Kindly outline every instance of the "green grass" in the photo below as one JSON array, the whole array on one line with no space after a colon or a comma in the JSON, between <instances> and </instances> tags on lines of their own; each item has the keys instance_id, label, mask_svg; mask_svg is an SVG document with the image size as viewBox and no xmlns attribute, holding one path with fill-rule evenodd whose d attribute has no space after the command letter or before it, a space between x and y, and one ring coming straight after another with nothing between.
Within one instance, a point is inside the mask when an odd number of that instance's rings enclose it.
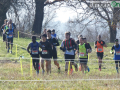
<instances>
[{"instance_id":1,"label":"green grass","mask_svg":"<svg viewBox=\"0 0 120 90\"><path fill-rule=\"evenodd\" d=\"M60 65L61 69L61 73L59 74L57 73L57 69L52 60L52 72L50 75L46 75L45 73L44 77L41 72L42 72L40 69L40 74L41 75L37 76L35 71L33 68L32 72L33 74L34 75L30 76L30 59L22 59L23 61L23 77L21 74L21 70L20 63L18 59L9 59L11 58L9 57L14 58L16 57L16 46L14 45L12 54L6 52L8 51L5 48L5 43L3 43L1 40L0 44L0 60L4 60L4 62L1 62L0 65L0 80L74 80L78 79L78 81L52 81L54 82L46 81L27 81L29 82L21 81L0 81L0 89L3 90L9 90L7 89L14 90L12 89L19 90L52 90L50 89L55 90L91 90L118 90L120 86L119 84L120 82L119 80L100 80L79 80L82 79L119 79L120 77L116 72L115 67L114 60L113 62L112 57L114 56L109 53L111 48L113 44L110 43L106 45L110 46L108 48L104 48L105 53L104 54L104 60L102 66L102 70L101 73L98 69L98 62L95 50L93 46L93 43L91 43L93 50L93 51L90 55L90 59L88 63L89 69L90 67L90 72L83 75L81 71L75 72L71 75L66 75L64 72L64 60L62 61L58 61ZM30 56L27 52L27 51L22 48L27 48L28 45L31 41L31 39L25 38L20 38L19 41L16 37L13 42L23 47L19 47L18 45L17 52L17 57L18 57L21 55L25 57L26 58L30 58ZM58 55L58 59L64 59L64 53L58 49L60 48L58 47L57 47ZM10 60L12 62L7 62L6 60ZM2 41L2 37L0 37L0 41L1 39ZM17 60L17 61L15 64L15 60ZM107 61L108 59L110 61ZM37 41L39 41L38 39ZM77 57L76 58L77 60Z\"/></svg>"}]
</instances>

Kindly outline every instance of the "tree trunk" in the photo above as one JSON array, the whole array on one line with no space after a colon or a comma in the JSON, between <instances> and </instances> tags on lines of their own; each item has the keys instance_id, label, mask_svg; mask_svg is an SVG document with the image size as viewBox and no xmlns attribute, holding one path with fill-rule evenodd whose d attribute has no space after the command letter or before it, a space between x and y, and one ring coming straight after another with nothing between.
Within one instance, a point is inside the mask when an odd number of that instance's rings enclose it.
<instances>
[{"instance_id":1,"label":"tree trunk","mask_svg":"<svg viewBox=\"0 0 120 90\"><path fill-rule=\"evenodd\" d=\"M4 23L5 18L6 20L6 14L8 10L9 9L11 4L11 0L1 0L0 3L0 28ZM0 33L1 35L1 30Z\"/></svg>"},{"instance_id":2,"label":"tree trunk","mask_svg":"<svg viewBox=\"0 0 120 90\"><path fill-rule=\"evenodd\" d=\"M116 38L116 32L117 34L116 30L116 27L114 28L111 26L109 26L110 32L110 42L113 43Z\"/></svg>"},{"instance_id":3,"label":"tree trunk","mask_svg":"<svg viewBox=\"0 0 120 90\"><path fill-rule=\"evenodd\" d=\"M111 24L111 22L109 23L110 35L110 42L113 43L116 38L117 33L116 29L117 27L117 23L119 20L119 18L118 18L120 14L119 8L114 8L113 13L113 20Z\"/></svg>"},{"instance_id":4,"label":"tree trunk","mask_svg":"<svg viewBox=\"0 0 120 90\"><path fill-rule=\"evenodd\" d=\"M35 17L33 26L32 30L34 34L41 34L42 26L43 19L44 15L44 0L35 0L36 6Z\"/></svg>"}]
</instances>

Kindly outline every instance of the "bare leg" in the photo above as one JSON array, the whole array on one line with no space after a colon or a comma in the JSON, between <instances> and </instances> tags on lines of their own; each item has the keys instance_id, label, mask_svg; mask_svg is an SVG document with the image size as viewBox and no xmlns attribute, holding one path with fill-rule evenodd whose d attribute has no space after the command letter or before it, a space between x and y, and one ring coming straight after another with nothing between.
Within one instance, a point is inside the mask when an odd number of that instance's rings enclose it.
<instances>
[{"instance_id":1,"label":"bare leg","mask_svg":"<svg viewBox=\"0 0 120 90\"><path fill-rule=\"evenodd\" d=\"M54 60L54 64L59 68L59 62L58 64L57 60Z\"/></svg>"}]
</instances>

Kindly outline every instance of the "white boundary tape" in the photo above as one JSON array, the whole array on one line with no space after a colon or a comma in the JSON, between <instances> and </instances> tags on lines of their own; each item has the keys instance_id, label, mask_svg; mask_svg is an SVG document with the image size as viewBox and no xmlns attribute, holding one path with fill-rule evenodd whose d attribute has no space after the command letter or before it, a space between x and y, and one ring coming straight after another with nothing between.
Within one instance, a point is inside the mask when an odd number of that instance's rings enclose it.
<instances>
[{"instance_id":1,"label":"white boundary tape","mask_svg":"<svg viewBox=\"0 0 120 90\"><path fill-rule=\"evenodd\" d=\"M12 82L17 81L15 82L19 81L32 82L30 81L35 82L33 81L39 82L37 81L45 82L43 81L48 82L61 82L59 81L63 82L64 80L64 82L75 81L106 81L104 80L109 81L115 81L113 80L119 81L120 79L118 78L119 79L115 78L117 79L74 79L60 80L0 80L0 82L4 82L2 81L6 82L5 81L9 82L7 81Z\"/></svg>"}]
</instances>

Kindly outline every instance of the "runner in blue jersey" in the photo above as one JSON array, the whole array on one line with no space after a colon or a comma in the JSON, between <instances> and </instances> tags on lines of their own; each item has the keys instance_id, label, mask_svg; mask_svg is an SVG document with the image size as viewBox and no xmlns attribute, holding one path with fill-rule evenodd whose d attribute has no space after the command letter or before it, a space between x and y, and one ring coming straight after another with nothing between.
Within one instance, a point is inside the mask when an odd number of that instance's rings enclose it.
<instances>
[{"instance_id":1,"label":"runner in blue jersey","mask_svg":"<svg viewBox=\"0 0 120 90\"><path fill-rule=\"evenodd\" d=\"M28 45L27 50L27 52L31 55L33 63L34 69L35 69L38 76L39 73L39 53L40 55L39 51L39 47L41 47L41 44L37 42L36 41L36 36L32 36L32 42ZM30 48L30 52L29 50Z\"/></svg>"},{"instance_id":2,"label":"runner in blue jersey","mask_svg":"<svg viewBox=\"0 0 120 90\"><path fill-rule=\"evenodd\" d=\"M115 60L116 68L117 73L119 73L118 67L118 63L120 68L120 44L118 43L118 39L115 39L115 44L111 49L111 53L114 54L114 58L113 59ZM114 53L113 51L114 49Z\"/></svg>"},{"instance_id":3,"label":"runner in blue jersey","mask_svg":"<svg viewBox=\"0 0 120 90\"><path fill-rule=\"evenodd\" d=\"M8 45L11 44L11 49L10 53L12 53L13 41L13 39L14 35L13 37L14 33L14 29L12 29L12 25L10 23L9 25L9 29L6 30L5 34L7 34L7 38L8 50L7 52L9 53L10 46Z\"/></svg>"}]
</instances>

